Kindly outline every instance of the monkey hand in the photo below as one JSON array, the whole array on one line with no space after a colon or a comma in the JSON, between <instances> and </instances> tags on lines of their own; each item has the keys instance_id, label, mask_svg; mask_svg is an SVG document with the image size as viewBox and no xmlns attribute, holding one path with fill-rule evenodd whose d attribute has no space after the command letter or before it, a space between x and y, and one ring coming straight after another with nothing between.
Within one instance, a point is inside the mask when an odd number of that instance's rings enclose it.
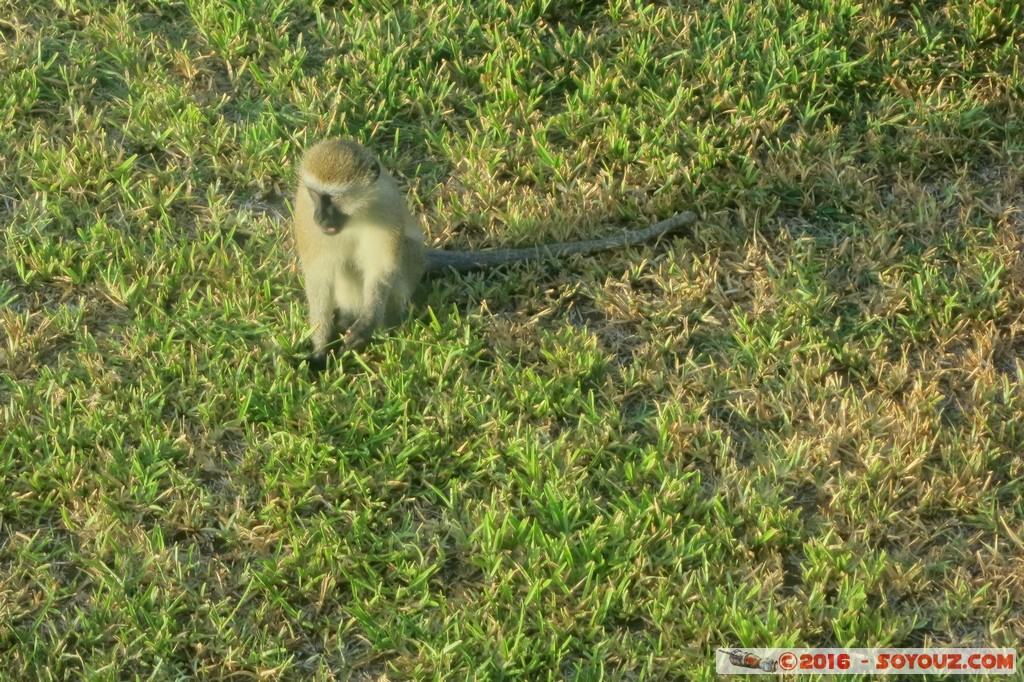
<instances>
[{"instance_id":1,"label":"monkey hand","mask_svg":"<svg viewBox=\"0 0 1024 682\"><path fill-rule=\"evenodd\" d=\"M344 337L344 346L346 350L359 350L370 341L374 327L372 320L357 319L355 323L349 328Z\"/></svg>"},{"instance_id":2,"label":"monkey hand","mask_svg":"<svg viewBox=\"0 0 1024 682\"><path fill-rule=\"evenodd\" d=\"M320 374L326 369L327 363L327 352L316 352L308 355L304 358L303 362L313 374Z\"/></svg>"}]
</instances>

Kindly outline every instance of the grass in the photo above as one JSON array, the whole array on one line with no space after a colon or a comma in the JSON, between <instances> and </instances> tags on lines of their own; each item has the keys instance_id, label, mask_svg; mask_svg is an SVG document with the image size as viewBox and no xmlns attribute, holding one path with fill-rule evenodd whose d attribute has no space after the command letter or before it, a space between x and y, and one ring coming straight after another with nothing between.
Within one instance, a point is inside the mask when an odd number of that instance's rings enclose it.
<instances>
[{"instance_id":1,"label":"grass","mask_svg":"<svg viewBox=\"0 0 1024 682\"><path fill-rule=\"evenodd\" d=\"M166 0L137 3L5 0L0 6L0 666L9 680L713 679L713 650L725 646L1017 646L1024 627L1024 251L1024 31L1019 3L1006 0L659 3L475 2L404 3ZM599 235L694 208L702 218L690 234L622 252L428 281L410 319L316 381L294 366L309 336L287 222L295 158L312 142L339 133L365 141L403 181L432 245L456 248L521 245Z\"/></svg>"}]
</instances>

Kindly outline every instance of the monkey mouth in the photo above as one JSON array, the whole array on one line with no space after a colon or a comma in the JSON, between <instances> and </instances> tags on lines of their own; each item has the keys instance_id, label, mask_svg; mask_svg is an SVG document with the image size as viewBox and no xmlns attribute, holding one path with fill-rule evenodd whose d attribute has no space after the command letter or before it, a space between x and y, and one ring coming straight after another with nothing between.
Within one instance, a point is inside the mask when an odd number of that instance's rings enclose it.
<instances>
[{"instance_id":1,"label":"monkey mouth","mask_svg":"<svg viewBox=\"0 0 1024 682\"><path fill-rule=\"evenodd\" d=\"M330 216L325 220L319 220L318 222L323 232L329 235L334 235L341 231L345 227L348 222L348 216L343 214L336 216Z\"/></svg>"}]
</instances>

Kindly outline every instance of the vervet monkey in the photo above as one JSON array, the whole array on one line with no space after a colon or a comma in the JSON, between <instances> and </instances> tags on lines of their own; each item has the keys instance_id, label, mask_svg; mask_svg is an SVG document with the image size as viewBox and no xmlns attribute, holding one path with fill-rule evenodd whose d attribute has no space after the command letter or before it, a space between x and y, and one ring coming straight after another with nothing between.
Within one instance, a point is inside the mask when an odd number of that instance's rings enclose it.
<instances>
[{"instance_id":1,"label":"vervet monkey","mask_svg":"<svg viewBox=\"0 0 1024 682\"><path fill-rule=\"evenodd\" d=\"M294 235L305 282L314 351L309 360L316 370L324 367L336 309L340 313L345 349L356 349L367 343L375 329L399 323L406 313L412 293L424 272L448 269L467 271L531 259L564 257L644 242L696 221L695 213L687 211L652 226L606 238L525 248L466 252L425 249L420 224L413 218L396 183L372 153L354 141L335 139L320 142L307 151L301 163L294 206Z\"/></svg>"}]
</instances>

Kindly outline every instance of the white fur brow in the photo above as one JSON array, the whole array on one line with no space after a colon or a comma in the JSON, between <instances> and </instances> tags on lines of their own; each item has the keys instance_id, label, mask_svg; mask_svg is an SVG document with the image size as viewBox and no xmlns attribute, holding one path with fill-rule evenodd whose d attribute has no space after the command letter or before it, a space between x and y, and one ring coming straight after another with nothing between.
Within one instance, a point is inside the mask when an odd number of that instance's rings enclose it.
<instances>
[{"instance_id":1,"label":"white fur brow","mask_svg":"<svg viewBox=\"0 0 1024 682\"><path fill-rule=\"evenodd\" d=\"M346 185L339 185L325 184L303 173L301 180L305 186L320 194L336 195L344 192L349 187Z\"/></svg>"}]
</instances>

